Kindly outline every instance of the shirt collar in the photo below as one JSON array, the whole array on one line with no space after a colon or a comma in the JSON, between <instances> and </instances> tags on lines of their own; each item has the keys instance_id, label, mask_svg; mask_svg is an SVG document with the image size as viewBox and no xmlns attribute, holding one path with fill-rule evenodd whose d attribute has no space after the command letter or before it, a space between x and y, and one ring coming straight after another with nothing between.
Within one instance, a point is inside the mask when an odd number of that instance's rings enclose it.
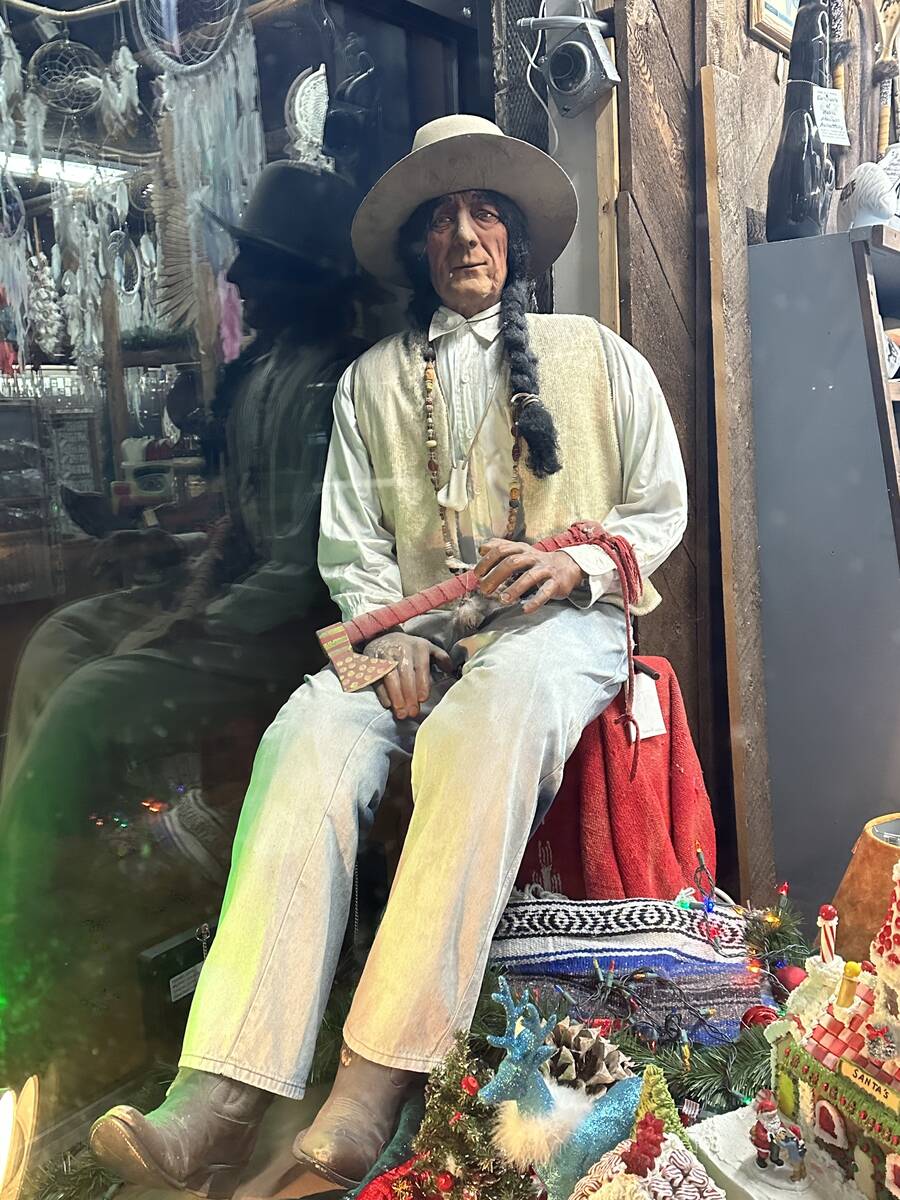
<instances>
[{"instance_id":1,"label":"shirt collar","mask_svg":"<svg viewBox=\"0 0 900 1200\"><path fill-rule=\"evenodd\" d=\"M499 335L501 327L501 304L498 303L468 319L443 305L438 308L432 319L429 330L429 340L433 342L440 337L466 327L485 345L493 343Z\"/></svg>"}]
</instances>

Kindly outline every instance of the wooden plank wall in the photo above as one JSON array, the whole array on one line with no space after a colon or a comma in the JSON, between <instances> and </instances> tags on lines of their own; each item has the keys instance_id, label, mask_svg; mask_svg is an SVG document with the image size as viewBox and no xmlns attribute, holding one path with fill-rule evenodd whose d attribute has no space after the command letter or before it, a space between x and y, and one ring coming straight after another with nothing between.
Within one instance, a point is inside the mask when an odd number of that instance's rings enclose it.
<instances>
[{"instance_id":1,"label":"wooden plank wall","mask_svg":"<svg viewBox=\"0 0 900 1200\"><path fill-rule=\"evenodd\" d=\"M620 326L622 334L648 358L663 387L679 434L692 496L692 519L683 545L654 577L665 601L659 612L641 622L640 636L643 652L668 656L678 673L692 729L702 742L698 641L698 492L697 416L695 396L695 291L693 57L693 32L686 0L615 0L617 62L623 83L619 90L620 156L620 191L617 208L620 282Z\"/></svg>"},{"instance_id":2,"label":"wooden plank wall","mask_svg":"<svg viewBox=\"0 0 900 1200\"><path fill-rule=\"evenodd\" d=\"M768 175L780 132L785 92L786 65L775 51L748 36L746 0L696 0L696 53L703 98L701 153L704 157L704 189L698 189L697 277L698 281L697 359L701 404L714 414L715 450L709 482L711 529L719 516L719 573L709 575L713 607L721 612L726 664L733 797L742 894L767 902L773 880L771 816L767 766L763 647L761 635L749 333L747 321L747 241L763 239ZM878 113L877 90L869 83L874 52L873 17L864 0L847 0L848 37L855 45L846 69L848 125L853 145L836 159L839 186L858 162L874 158Z\"/></svg>"},{"instance_id":3,"label":"wooden plank wall","mask_svg":"<svg viewBox=\"0 0 900 1200\"><path fill-rule=\"evenodd\" d=\"M732 736L742 740L743 751L765 745L765 707L761 700L762 654L759 625L751 410L736 403L732 428L728 396L716 396L713 379L706 180L699 82L702 66L720 67L720 94L734 99L734 110L716 134L728 147L720 194L728 198L728 259L735 276L728 290L730 308L721 346L743 329L743 342L728 346L729 367L749 386L746 331L746 242L762 238L768 175L779 136L785 92L786 59L748 35L746 0L614 0L617 60L623 82L618 91L621 189L617 205L621 333L649 358L665 391L681 441L691 494L691 522L683 545L657 576L666 603L640 626L643 650L668 656L677 670L714 805L724 859L738 857L732 770L748 771L737 783L744 811L758 807L757 854L752 866L747 847L748 825L743 817L742 880L725 881L746 889L762 887L772 849L765 835L769 790L764 755L732 753ZM874 24L869 0L847 0L848 34L855 46L847 67L847 109L853 146L837 160L839 185L859 161L874 158L878 97L869 83L874 47ZM723 598L715 412L733 452L725 517L732 523L725 542L739 551L728 583L738 604L727 614ZM723 641L739 634L739 652L731 657L731 680L724 668ZM728 723L729 684L735 711L735 725Z\"/></svg>"}]
</instances>

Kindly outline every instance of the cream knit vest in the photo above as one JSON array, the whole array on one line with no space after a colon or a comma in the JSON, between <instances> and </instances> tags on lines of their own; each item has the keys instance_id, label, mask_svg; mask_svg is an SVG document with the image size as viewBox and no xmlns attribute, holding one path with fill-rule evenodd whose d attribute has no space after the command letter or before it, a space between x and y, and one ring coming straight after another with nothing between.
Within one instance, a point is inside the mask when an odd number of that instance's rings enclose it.
<instances>
[{"instance_id":1,"label":"cream knit vest","mask_svg":"<svg viewBox=\"0 0 900 1200\"><path fill-rule=\"evenodd\" d=\"M577 520L602 520L613 507L622 502L622 464L615 428L606 358L596 322L584 316L530 315L528 319L531 347L537 356L541 399L552 414L558 433L562 471L538 480L522 461L522 499L528 542L560 532ZM381 504L383 526L393 535L404 594L408 596L448 577L438 508L427 466L424 426L423 360L421 342L402 334L383 340L359 358L352 383L358 425L369 454ZM441 486L446 482L450 462L448 414L439 387L434 390L434 418ZM643 600L634 610L638 616L652 611L661 600L651 582L645 580Z\"/></svg>"}]
</instances>

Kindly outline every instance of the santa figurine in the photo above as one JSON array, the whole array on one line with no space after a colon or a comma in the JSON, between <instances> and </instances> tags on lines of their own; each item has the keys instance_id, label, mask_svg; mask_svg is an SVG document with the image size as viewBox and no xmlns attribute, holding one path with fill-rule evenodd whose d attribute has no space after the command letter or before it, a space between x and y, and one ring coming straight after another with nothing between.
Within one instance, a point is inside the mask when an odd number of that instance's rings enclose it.
<instances>
[{"instance_id":1,"label":"santa figurine","mask_svg":"<svg viewBox=\"0 0 900 1200\"><path fill-rule=\"evenodd\" d=\"M786 1148L788 1141L796 1142L796 1157L802 1163L805 1149L800 1128L793 1124L785 1124L780 1117L772 1092L766 1089L758 1094L754 1107L758 1119L750 1130L750 1139L756 1153L756 1163L759 1168L766 1169L770 1163L776 1167L784 1165L781 1151ZM793 1167L797 1166L793 1161L795 1156L789 1155Z\"/></svg>"}]
</instances>

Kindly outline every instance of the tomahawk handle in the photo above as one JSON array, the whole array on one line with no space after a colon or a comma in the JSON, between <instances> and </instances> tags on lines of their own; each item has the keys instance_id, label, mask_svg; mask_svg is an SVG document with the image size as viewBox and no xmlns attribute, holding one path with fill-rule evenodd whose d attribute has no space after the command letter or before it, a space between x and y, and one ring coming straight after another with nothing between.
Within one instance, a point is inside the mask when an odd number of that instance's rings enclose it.
<instances>
[{"instance_id":1,"label":"tomahawk handle","mask_svg":"<svg viewBox=\"0 0 900 1200\"><path fill-rule=\"evenodd\" d=\"M390 605L360 616L344 624L343 628L351 645L355 646L368 641L399 626L414 617L419 616L458 600L476 590L479 581L473 569ZM534 544L535 549L548 552L595 541L604 530L598 522L580 522L558 535L546 538Z\"/></svg>"}]
</instances>

